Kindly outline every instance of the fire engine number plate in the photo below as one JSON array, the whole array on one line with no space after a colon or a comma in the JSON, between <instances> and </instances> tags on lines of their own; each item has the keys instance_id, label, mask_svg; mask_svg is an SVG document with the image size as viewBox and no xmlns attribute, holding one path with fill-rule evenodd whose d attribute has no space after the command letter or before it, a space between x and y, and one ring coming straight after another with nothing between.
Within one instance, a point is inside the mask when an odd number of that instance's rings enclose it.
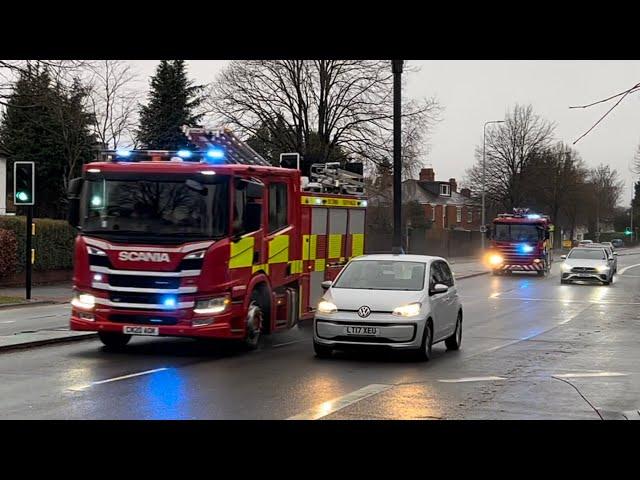
<instances>
[{"instance_id":1,"label":"fire engine number plate","mask_svg":"<svg viewBox=\"0 0 640 480\"><path fill-rule=\"evenodd\" d=\"M137 326L123 326L123 334L135 335L139 335L158 336L159 334L159 327Z\"/></svg>"},{"instance_id":2,"label":"fire engine number plate","mask_svg":"<svg viewBox=\"0 0 640 480\"><path fill-rule=\"evenodd\" d=\"M345 326L345 335L370 336L377 336L381 330L377 327L361 326Z\"/></svg>"}]
</instances>

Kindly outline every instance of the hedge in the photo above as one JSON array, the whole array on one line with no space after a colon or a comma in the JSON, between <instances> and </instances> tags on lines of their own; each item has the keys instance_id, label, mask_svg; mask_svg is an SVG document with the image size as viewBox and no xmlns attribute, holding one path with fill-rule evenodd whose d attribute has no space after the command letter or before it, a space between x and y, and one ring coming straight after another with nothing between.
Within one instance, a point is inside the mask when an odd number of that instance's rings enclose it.
<instances>
[{"instance_id":1,"label":"hedge","mask_svg":"<svg viewBox=\"0 0 640 480\"><path fill-rule=\"evenodd\" d=\"M14 273L16 269L17 259L16 250L17 252L17 247L16 236L14 232L0 229L0 277Z\"/></svg>"},{"instance_id":2,"label":"hedge","mask_svg":"<svg viewBox=\"0 0 640 480\"><path fill-rule=\"evenodd\" d=\"M66 221L49 219L33 219L36 226L36 235L32 237L32 246L35 250L35 261L33 269L37 271L71 269L73 265L73 250L76 231ZM26 217L22 216L1 216L0 221L0 230L7 230L15 235L16 245L13 249L17 263L14 272L23 272L25 265ZM2 241L2 250L6 250ZM7 245L11 251L10 241Z\"/></svg>"}]
</instances>

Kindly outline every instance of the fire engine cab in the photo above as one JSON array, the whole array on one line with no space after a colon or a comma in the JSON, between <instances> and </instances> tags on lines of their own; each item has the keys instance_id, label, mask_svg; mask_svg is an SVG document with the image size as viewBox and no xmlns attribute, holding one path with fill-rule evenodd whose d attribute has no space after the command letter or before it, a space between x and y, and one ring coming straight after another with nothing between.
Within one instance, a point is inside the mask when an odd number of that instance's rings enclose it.
<instances>
[{"instance_id":1,"label":"fire engine cab","mask_svg":"<svg viewBox=\"0 0 640 480\"><path fill-rule=\"evenodd\" d=\"M365 205L362 177L330 164L313 168L309 179L296 168L275 167L226 129L214 133L201 129L187 129L186 134L195 149L174 151L131 150L102 152L100 160L83 166L83 176L72 181L69 188L70 209L69 222L80 231L75 241L74 286L70 324L71 330L96 331L105 346L123 347L133 335L168 336L233 339L255 349L261 335L295 326L299 320L311 317L322 293L322 281L332 280L349 259L364 253Z\"/></svg>"},{"instance_id":2,"label":"fire engine cab","mask_svg":"<svg viewBox=\"0 0 640 480\"><path fill-rule=\"evenodd\" d=\"M527 209L517 208L510 214L500 214L492 221L492 226L487 232L490 239L490 247L486 259L494 275L509 273L514 271L527 272L536 272L538 276L543 276L550 271L553 259L552 255L553 235L554 228L548 216L532 213Z\"/></svg>"}]
</instances>

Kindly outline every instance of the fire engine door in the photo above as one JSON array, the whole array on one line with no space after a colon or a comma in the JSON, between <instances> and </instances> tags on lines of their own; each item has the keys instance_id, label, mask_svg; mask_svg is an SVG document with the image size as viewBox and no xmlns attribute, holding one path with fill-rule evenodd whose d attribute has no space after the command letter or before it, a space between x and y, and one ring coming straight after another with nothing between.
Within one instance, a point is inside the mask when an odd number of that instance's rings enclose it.
<instances>
[{"instance_id":1,"label":"fire engine door","mask_svg":"<svg viewBox=\"0 0 640 480\"><path fill-rule=\"evenodd\" d=\"M325 280L333 280L341 270L346 263L346 256L345 247L347 231L348 210L344 208L330 208L329 215L327 243L327 262L325 276Z\"/></svg>"},{"instance_id":2,"label":"fire engine door","mask_svg":"<svg viewBox=\"0 0 640 480\"><path fill-rule=\"evenodd\" d=\"M321 285L325 278L326 246L326 241L328 209L320 207L313 207L311 210L311 234L309 237L309 241L304 243L303 259L311 261L310 279L309 306L314 310L324 292Z\"/></svg>"}]
</instances>

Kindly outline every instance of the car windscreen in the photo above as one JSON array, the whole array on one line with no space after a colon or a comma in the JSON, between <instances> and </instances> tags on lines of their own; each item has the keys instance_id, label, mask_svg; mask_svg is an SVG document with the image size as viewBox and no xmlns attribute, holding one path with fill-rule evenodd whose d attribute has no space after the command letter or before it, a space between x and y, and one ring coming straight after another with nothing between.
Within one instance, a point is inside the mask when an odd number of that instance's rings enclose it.
<instances>
[{"instance_id":1,"label":"car windscreen","mask_svg":"<svg viewBox=\"0 0 640 480\"><path fill-rule=\"evenodd\" d=\"M536 224L506 224L496 223L494 227L494 238L496 241L513 242L538 242L541 238L541 228L540 230Z\"/></svg>"},{"instance_id":2,"label":"car windscreen","mask_svg":"<svg viewBox=\"0 0 640 480\"><path fill-rule=\"evenodd\" d=\"M425 272L426 264L421 262L373 260L358 260L348 264L333 284L333 288L385 290L398 290L419 291L424 288Z\"/></svg>"},{"instance_id":3,"label":"car windscreen","mask_svg":"<svg viewBox=\"0 0 640 480\"><path fill-rule=\"evenodd\" d=\"M603 260L606 260L606 255L603 249L590 248L586 249L574 249L569 253L568 258L575 259Z\"/></svg>"}]
</instances>

